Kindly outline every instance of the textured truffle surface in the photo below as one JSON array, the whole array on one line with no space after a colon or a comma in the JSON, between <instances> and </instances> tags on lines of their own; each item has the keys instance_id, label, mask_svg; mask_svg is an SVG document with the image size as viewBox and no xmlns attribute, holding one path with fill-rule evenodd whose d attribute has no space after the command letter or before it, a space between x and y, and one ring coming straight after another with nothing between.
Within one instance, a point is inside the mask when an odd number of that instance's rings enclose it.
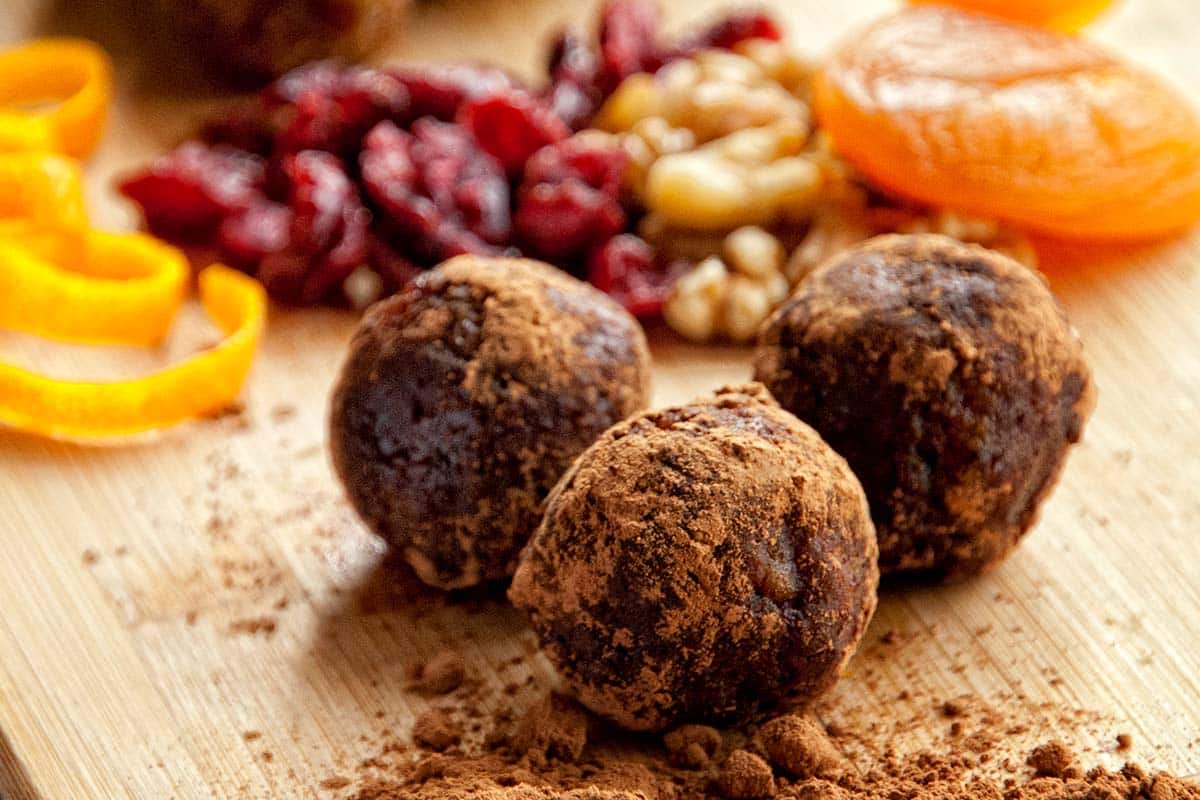
<instances>
[{"instance_id":1,"label":"textured truffle surface","mask_svg":"<svg viewBox=\"0 0 1200 800\"><path fill-rule=\"evenodd\" d=\"M681 722L739 718L787 693L812 697L830 686L856 647L876 604L877 549L864 494L845 462L807 426L779 407L760 384L722 389L713 399L640 414L612 428L579 458L551 494L543 522L523 554L509 594L515 604L528 611L544 649L575 696L594 711L631 730L659 730Z\"/></svg>"},{"instance_id":2,"label":"textured truffle surface","mask_svg":"<svg viewBox=\"0 0 1200 800\"><path fill-rule=\"evenodd\" d=\"M332 400L331 447L334 465L356 509L373 530L398 548L424 581L443 588L457 588L511 575L520 549L538 524L540 504L573 459L607 428L645 405L649 392L649 355L641 328L631 316L602 293L552 267L534 261L463 256L421 275L405 291L370 308L356 334Z\"/></svg>"},{"instance_id":3,"label":"textured truffle surface","mask_svg":"<svg viewBox=\"0 0 1200 800\"><path fill-rule=\"evenodd\" d=\"M756 375L785 407L814 427L849 463L866 489L878 533L882 572L952 579L978 574L1002 560L1035 521L1038 508L1057 480L1069 445L1079 440L1094 401L1093 382L1076 334L1040 276L1001 254L939 236L882 236L829 261L812 274L764 326L756 359Z\"/></svg>"}]
</instances>

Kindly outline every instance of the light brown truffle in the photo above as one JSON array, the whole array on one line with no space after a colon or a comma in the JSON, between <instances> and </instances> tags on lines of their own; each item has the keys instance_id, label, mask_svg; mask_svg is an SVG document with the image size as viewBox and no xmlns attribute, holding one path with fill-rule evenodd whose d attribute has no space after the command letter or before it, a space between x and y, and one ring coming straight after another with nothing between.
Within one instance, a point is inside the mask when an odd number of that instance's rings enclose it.
<instances>
[{"instance_id":1,"label":"light brown truffle","mask_svg":"<svg viewBox=\"0 0 1200 800\"><path fill-rule=\"evenodd\" d=\"M785 407L814 427L850 464L866 490L878 534L883 574L905 573L952 579L978 574L1002 560L1034 522L1040 504L1055 484L1070 444L1078 441L1094 402L1093 382L1076 334L1040 276L999 253L936 235L878 237L829 261L814 272L762 328L755 372Z\"/></svg>"},{"instance_id":2,"label":"light brown truffle","mask_svg":"<svg viewBox=\"0 0 1200 800\"><path fill-rule=\"evenodd\" d=\"M816 695L831 685L854 651L876 604L877 552L864 494L844 461L809 428L779 407L760 384L723 389L713 399L641 414L613 427L578 459L549 497L545 517L522 557L509 594L515 604L528 611L543 647L570 689L588 708L631 730L660 730L681 722L737 718L791 690L801 697Z\"/></svg>"},{"instance_id":3,"label":"light brown truffle","mask_svg":"<svg viewBox=\"0 0 1200 800\"><path fill-rule=\"evenodd\" d=\"M541 502L574 458L608 427L644 406L649 394L649 356L642 329L627 312L601 292L549 266L534 261L463 256L420 275L405 291L370 308L354 338L332 401L331 448L334 464L355 508L374 531L400 550L424 582L443 588L457 588L510 576L521 548L538 523Z\"/></svg>"}]
</instances>

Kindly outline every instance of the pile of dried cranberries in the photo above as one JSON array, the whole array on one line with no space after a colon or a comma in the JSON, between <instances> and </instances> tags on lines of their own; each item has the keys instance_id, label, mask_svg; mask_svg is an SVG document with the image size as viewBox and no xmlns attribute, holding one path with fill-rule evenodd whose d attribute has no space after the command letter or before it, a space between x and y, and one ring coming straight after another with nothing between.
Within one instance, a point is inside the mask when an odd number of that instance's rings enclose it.
<instances>
[{"instance_id":1,"label":"pile of dried cranberries","mask_svg":"<svg viewBox=\"0 0 1200 800\"><path fill-rule=\"evenodd\" d=\"M648 0L610 0L602 10L596 43L567 30L557 37L548 64L549 82L539 89L523 85L500 69L470 64L404 65L381 69L316 62L285 75L244 106L207 126L198 140L186 142L121 184L122 192L141 206L150 231L185 247L203 249L259 278L275 298L300 305L340 301L349 275L364 267L378 276L378 289L392 292L419 271L459 253L518 254L544 259L589 279L639 314L656 314L677 267L659 262L650 246L630 233L640 210L623 189L627 154L608 139L576 133L586 127L605 98L631 73L655 71L671 61L709 48L730 48L749 38L780 39L780 30L770 18L758 12L738 12L671 46L661 43L659 11Z\"/></svg>"}]
</instances>

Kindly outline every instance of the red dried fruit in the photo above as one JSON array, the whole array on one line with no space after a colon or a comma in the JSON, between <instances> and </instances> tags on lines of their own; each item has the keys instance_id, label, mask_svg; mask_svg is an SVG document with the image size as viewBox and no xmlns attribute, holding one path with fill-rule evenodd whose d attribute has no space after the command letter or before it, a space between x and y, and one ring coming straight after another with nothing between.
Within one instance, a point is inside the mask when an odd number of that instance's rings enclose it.
<instances>
[{"instance_id":1,"label":"red dried fruit","mask_svg":"<svg viewBox=\"0 0 1200 800\"><path fill-rule=\"evenodd\" d=\"M378 236L372 236L368 248L368 262L371 267L383 279L385 292L391 293L404 287L413 278L420 274L423 270Z\"/></svg>"},{"instance_id":2,"label":"red dried fruit","mask_svg":"<svg viewBox=\"0 0 1200 800\"><path fill-rule=\"evenodd\" d=\"M636 316L643 317L660 315L663 304L673 284L690 267L680 261L663 268L656 263L654 250L643 240L633 234L622 234L612 238L596 251L589 260L588 281L613 298Z\"/></svg>"},{"instance_id":3,"label":"red dried fruit","mask_svg":"<svg viewBox=\"0 0 1200 800\"><path fill-rule=\"evenodd\" d=\"M778 22L765 11L749 9L733 12L715 22L697 35L685 39L680 45L681 51L688 53L710 48L721 49L732 49L741 42L753 39L766 39L779 42L783 37L783 32Z\"/></svg>"},{"instance_id":4,"label":"red dried fruit","mask_svg":"<svg viewBox=\"0 0 1200 800\"><path fill-rule=\"evenodd\" d=\"M523 248L543 258L559 260L583 259L598 246L626 228L627 218L619 200L627 156L621 150L591 143L574 137L542 149L528 161L524 180L518 194L518 203L513 222Z\"/></svg>"},{"instance_id":5,"label":"red dried fruit","mask_svg":"<svg viewBox=\"0 0 1200 800\"><path fill-rule=\"evenodd\" d=\"M374 127L364 140L364 149L360 157L361 178L368 195L384 212L384 218L389 219L403 231L414 236L431 235L441 218L432 200L418 194L418 172L411 155L413 136L389 122L383 122Z\"/></svg>"},{"instance_id":6,"label":"red dried fruit","mask_svg":"<svg viewBox=\"0 0 1200 800\"><path fill-rule=\"evenodd\" d=\"M572 179L578 179L616 199L620 196L629 155L617 147L607 147L581 137L573 137L551 147L546 147L536 153L528 162L525 169L525 185L540 183L556 183Z\"/></svg>"},{"instance_id":7,"label":"red dried fruit","mask_svg":"<svg viewBox=\"0 0 1200 800\"><path fill-rule=\"evenodd\" d=\"M514 225L523 246L542 258L564 261L585 256L598 245L625 228L626 217L620 206L609 197L579 181L570 181L558 184L539 184L522 191L520 203L514 217Z\"/></svg>"},{"instance_id":8,"label":"red dried fruit","mask_svg":"<svg viewBox=\"0 0 1200 800\"><path fill-rule=\"evenodd\" d=\"M340 78L341 68L334 60L322 60L308 63L287 72L263 89L261 97L266 104L270 106L295 104L306 93L330 94Z\"/></svg>"},{"instance_id":9,"label":"red dried fruit","mask_svg":"<svg viewBox=\"0 0 1200 800\"><path fill-rule=\"evenodd\" d=\"M645 0L609 0L602 10L599 27L599 36L605 83L604 88L606 92L611 91L626 77L636 72L655 72L663 63L663 54L658 41L661 24L660 11L656 3Z\"/></svg>"},{"instance_id":10,"label":"red dried fruit","mask_svg":"<svg viewBox=\"0 0 1200 800\"><path fill-rule=\"evenodd\" d=\"M121 188L144 208L150 230L181 243L215 246L224 258L263 279L275 297L309 303L327 296L355 268L365 262L393 290L415 272L459 253L495 254L522 250L577 272L587 267L638 313L656 313L672 273L656 264L647 244L633 237L615 237L629 227L622 201L627 158L623 151L570 135L587 124L607 94L631 73L655 71L668 61L706 47L729 48L748 38L780 38L779 26L763 12L733 13L671 48L660 45L660 12L652 0L606 0L600 14L598 42L565 30L556 39L548 62L549 86L539 93L527 90L501 69L470 64L404 65L384 70L316 62L289 72L204 132L210 146L192 143L167 156Z\"/></svg>"},{"instance_id":11,"label":"red dried fruit","mask_svg":"<svg viewBox=\"0 0 1200 800\"><path fill-rule=\"evenodd\" d=\"M513 90L472 100L463 105L458 116L459 124L472 133L482 149L496 157L509 175L519 175L529 157L545 146L566 138L572 133L565 123L541 100L522 90Z\"/></svg>"},{"instance_id":12,"label":"red dried fruit","mask_svg":"<svg viewBox=\"0 0 1200 800\"><path fill-rule=\"evenodd\" d=\"M430 119L417 120L410 134L387 122L378 124L364 140L365 148L360 160L362 179L369 197L379 206L383 219L398 237L409 240L404 253L424 264L433 264L458 253L496 253L487 243L505 244L511 236L510 193L508 182L497 160L480 149L473 138L459 126Z\"/></svg>"},{"instance_id":13,"label":"red dried fruit","mask_svg":"<svg viewBox=\"0 0 1200 800\"><path fill-rule=\"evenodd\" d=\"M467 100L497 94L513 87L515 83L509 74L498 68L480 65L466 64L432 65L406 65L389 69L388 73L402 84L409 94L410 110L413 119L428 116L447 122L455 119L462 104Z\"/></svg>"},{"instance_id":14,"label":"red dried fruit","mask_svg":"<svg viewBox=\"0 0 1200 800\"><path fill-rule=\"evenodd\" d=\"M292 212L287 206L269 201L258 204L238 215L226 218L219 227L217 234L217 245L226 261L231 265L253 273L261 261L270 254L281 252L289 246L291 234Z\"/></svg>"},{"instance_id":15,"label":"red dried fruit","mask_svg":"<svg viewBox=\"0 0 1200 800\"><path fill-rule=\"evenodd\" d=\"M322 70L303 90L289 89L288 94L295 94L289 108L289 119L276 137L276 152L286 153L314 149L339 154L351 154L359 148L362 136L376 123L385 119L402 120L409 114L409 96L404 84L395 77L383 71L362 67L351 67L330 75Z\"/></svg>"},{"instance_id":16,"label":"red dried fruit","mask_svg":"<svg viewBox=\"0 0 1200 800\"><path fill-rule=\"evenodd\" d=\"M551 85L546 94L546 99L554 113L573 130L579 130L585 127L604 99L600 57L596 49L573 31L565 30L555 38L548 63Z\"/></svg>"},{"instance_id":17,"label":"red dried fruit","mask_svg":"<svg viewBox=\"0 0 1200 800\"><path fill-rule=\"evenodd\" d=\"M268 254L260 263L257 275L272 296L291 302L309 304L318 302L338 288L347 276L366 259L370 214L362 205L356 189L336 157L319 151L305 151L284 159L282 169L292 185L287 202L292 211L289 246L283 251Z\"/></svg>"},{"instance_id":18,"label":"red dried fruit","mask_svg":"<svg viewBox=\"0 0 1200 800\"><path fill-rule=\"evenodd\" d=\"M263 161L257 157L229 147L211 147L195 141L185 143L154 161L148 169L121 182L119 190L141 207L149 230L157 236L186 243L203 243L208 241L225 218L242 212L261 201L265 173Z\"/></svg>"}]
</instances>

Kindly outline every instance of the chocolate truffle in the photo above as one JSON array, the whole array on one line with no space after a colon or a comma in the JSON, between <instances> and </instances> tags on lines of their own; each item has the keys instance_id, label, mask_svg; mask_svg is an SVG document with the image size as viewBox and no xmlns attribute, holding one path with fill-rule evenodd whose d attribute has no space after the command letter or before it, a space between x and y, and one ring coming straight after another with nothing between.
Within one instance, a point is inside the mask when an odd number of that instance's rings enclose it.
<instances>
[{"instance_id":1,"label":"chocolate truffle","mask_svg":"<svg viewBox=\"0 0 1200 800\"><path fill-rule=\"evenodd\" d=\"M849 463L866 489L879 539L882 573L953 580L982 572L1002 560L1034 522L1039 505L1055 483L1070 444L1079 440L1095 394L1078 337L1039 274L998 253L938 235L879 237L830 260L815 271L761 329L755 374L785 407L814 427Z\"/></svg>"},{"instance_id":2,"label":"chocolate truffle","mask_svg":"<svg viewBox=\"0 0 1200 800\"><path fill-rule=\"evenodd\" d=\"M400 293L369 309L350 345L350 352L332 399L331 446L334 465L355 508L374 531L399 549L423 581L441 588L458 588L510 576L520 549L538 524L542 501L574 458L611 425L644 406L649 395L649 356L642 328L626 311L602 293L552 267L534 261L461 256L421 275Z\"/></svg>"},{"instance_id":3,"label":"chocolate truffle","mask_svg":"<svg viewBox=\"0 0 1200 800\"><path fill-rule=\"evenodd\" d=\"M528 611L542 645L571 692L588 708L630 730L660 730L683 722L732 720L788 693L811 698L830 686L854 651L876 605L877 551L865 495L847 465L813 430L779 407L760 384L722 389L713 399L641 414L613 427L581 455L550 495L543 521L524 552L509 593L514 604Z\"/></svg>"}]
</instances>

